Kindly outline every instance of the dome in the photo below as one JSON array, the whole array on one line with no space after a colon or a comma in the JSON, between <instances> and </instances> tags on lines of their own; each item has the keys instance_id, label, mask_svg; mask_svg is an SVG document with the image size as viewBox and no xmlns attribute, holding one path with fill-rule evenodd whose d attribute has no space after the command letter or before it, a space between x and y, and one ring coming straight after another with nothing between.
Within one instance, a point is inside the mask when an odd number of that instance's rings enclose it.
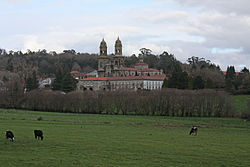
<instances>
[{"instance_id":1,"label":"dome","mask_svg":"<svg viewBox=\"0 0 250 167\"><path fill-rule=\"evenodd\" d=\"M100 47L107 47L107 45L104 39L103 39L100 44Z\"/></svg>"},{"instance_id":2,"label":"dome","mask_svg":"<svg viewBox=\"0 0 250 167\"><path fill-rule=\"evenodd\" d=\"M122 46L121 41L119 38L119 36L115 43L116 48L117 47Z\"/></svg>"}]
</instances>

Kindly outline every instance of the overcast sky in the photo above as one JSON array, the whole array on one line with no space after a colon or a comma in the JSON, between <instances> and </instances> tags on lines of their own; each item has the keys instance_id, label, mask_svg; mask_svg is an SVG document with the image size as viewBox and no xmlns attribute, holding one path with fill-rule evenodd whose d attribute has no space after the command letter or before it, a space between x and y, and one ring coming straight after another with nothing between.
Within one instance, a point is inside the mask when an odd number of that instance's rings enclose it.
<instances>
[{"instance_id":1,"label":"overcast sky","mask_svg":"<svg viewBox=\"0 0 250 167\"><path fill-rule=\"evenodd\" d=\"M108 45L108 52L113 54L115 41L119 35L123 45L123 49L124 55L129 56L133 54L138 54L140 48L145 47L150 49L156 54L166 51L175 55L178 60L186 62L187 58L194 56L207 58L225 70L228 65L234 65L238 72L245 66L250 69L250 0L0 0L0 48L17 51L18 50L26 51L28 49L35 51L39 49L61 52L65 49L74 49L78 52L98 53L100 41L104 38Z\"/></svg>"}]
</instances>

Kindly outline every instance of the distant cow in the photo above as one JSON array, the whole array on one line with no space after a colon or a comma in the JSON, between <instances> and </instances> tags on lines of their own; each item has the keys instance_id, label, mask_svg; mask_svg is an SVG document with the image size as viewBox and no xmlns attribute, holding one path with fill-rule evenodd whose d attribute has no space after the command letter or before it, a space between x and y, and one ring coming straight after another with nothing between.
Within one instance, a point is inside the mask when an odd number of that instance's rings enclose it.
<instances>
[{"instance_id":1,"label":"distant cow","mask_svg":"<svg viewBox=\"0 0 250 167\"><path fill-rule=\"evenodd\" d=\"M197 136L198 128L194 126L193 126L190 131L189 135L191 135L193 132L195 136L196 134Z\"/></svg>"},{"instance_id":2,"label":"distant cow","mask_svg":"<svg viewBox=\"0 0 250 167\"><path fill-rule=\"evenodd\" d=\"M14 134L10 131L6 131L6 139L11 139L12 143L14 140Z\"/></svg>"},{"instance_id":3,"label":"distant cow","mask_svg":"<svg viewBox=\"0 0 250 167\"><path fill-rule=\"evenodd\" d=\"M43 132L40 130L34 130L34 132L35 138L39 140L39 137L42 141L43 139Z\"/></svg>"}]
</instances>

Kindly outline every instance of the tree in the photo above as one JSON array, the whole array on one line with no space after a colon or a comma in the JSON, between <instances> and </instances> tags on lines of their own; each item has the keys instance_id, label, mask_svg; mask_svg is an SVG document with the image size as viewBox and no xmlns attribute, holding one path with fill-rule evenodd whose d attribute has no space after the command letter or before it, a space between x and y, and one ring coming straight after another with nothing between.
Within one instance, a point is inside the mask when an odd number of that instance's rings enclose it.
<instances>
[{"instance_id":1,"label":"tree","mask_svg":"<svg viewBox=\"0 0 250 167\"><path fill-rule=\"evenodd\" d=\"M67 93L71 91L74 91L76 88L77 81L69 74L71 73L66 73L63 77L61 85L61 89L62 91Z\"/></svg>"},{"instance_id":2,"label":"tree","mask_svg":"<svg viewBox=\"0 0 250 167\"><path fill-rule=\"evenodd\" d=\"M128 67L133 67L138 61L138 59L134 53L133 55L129 57L125 57L125 61L123 62L125 62L125 66Z\"/></svg>"},{"instance_id":3,"label":"tree","mask_svg":"<svg viewBox=\"0 0 250 167\"><path fill-rule=\"evenodd\" d=\"M228 68L227 66L226 77L225 75L226 85L226 90L229 91L234 91L238 86L237 82L236 81L236 75L234 66L229 66Z\"/></svg>"},{"instance_id":4,"label":"tree","mask_svg":"<svg viewBox=\"0 0 250 167\"><path fill-rule=\"evenodd\" d=\"M225 78L228 79L234 80L236 77L235 69L234 66L230 66L228 67L227 68L226 74Z\"/></svg>"},{"instance_id":5,"label":"tree","mask_svg":"<svg viewBox=\"0 0 250 167\"><path fill-rule=\"evenodd\" d=\"M141 48L140 51L142 55L149 55L153 52L149 49L145 48Z\"/></svg>"},{"instance_id":6,"label":"tree","mask_svg":"<svg viewBox=\"0 0 250 167\"><path fill-rule=\"evenodd\" d=\"M173 54L169 54L169 53L165 51L164 53L163 51L163 53L159 55L159 68L163 70L165 74L170 74L174 72L175 71L182 71L181 69L180 62L177 61Z\"/></svg>"},{"instance_id":7,"label":"tree","mask_svg":"<svg viewBox=\"0 0 250 167\"><path fill-rule=\"evenodd\" d=\"M204 87L204 82L201 76L197 76L194 78L193 85L193 89L204 89L205 85Z\"/></svg>"},{"instance_id":8,"label":"tree","mask_svg":"<svg viewBox=\"0 0 250 167\"><path fill-rule=\"evenodd\" d=\"M26 80L26 90L29 91L33 90L34 89L38 88L38 81L36 75L36 71L33 71L32 76L29 76Z\"/></svg>"},{"instance_id":9,"label":"tree","mask_svg":"<svg viewBox=\"0 0 250 167\"><path fill-rule=\"evenodd\" d=\"M59 69L56 74L56 77L52 85L52 89L55 90L61 90L62 89L62 85L63 75L64 75L62 70L60 69Z\"/></svg>"},{"instance_id":10,"label":"tree","mask_svg":"<svg viewBox=\"0 0 250 167\"><path fill-rule=\"evenodd\" d=\"M249 73L249 68L248 70L245 66L241 71L243 73Z\"/></svg>"},{"instance_id":11,"label":"tree","mask_svg":"<svg viewBox=\"0 0 250 167\"><path fill-rule=\"evenodd\" d=\"M213 82L213 80L209 78L208 78L205 84L205 88L212 89L214 87Z\"/></svg>"},{"instance_id":12,"label":"tree","mask_svg":"<svg viewBox=\"0 0 250 167\"><path fill-rule=\"evenodd\" d=\"M185 72L173 72L172 76L169 78L168 85L169 88L186 89L188 88L188 74Z\"/></svg>"}]
</instances>

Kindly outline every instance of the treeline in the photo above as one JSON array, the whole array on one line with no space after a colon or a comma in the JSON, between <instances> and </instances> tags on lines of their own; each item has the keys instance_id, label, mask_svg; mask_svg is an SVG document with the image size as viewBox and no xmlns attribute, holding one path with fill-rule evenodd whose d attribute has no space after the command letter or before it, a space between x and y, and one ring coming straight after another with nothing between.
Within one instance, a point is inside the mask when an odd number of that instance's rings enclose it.
<instances>
[{"instance_id":1,"label":"treeline","mask_svg":"<svg viewBox=\"0 0 250 167\"><path fill-rule=\"evenodd\" d=\"M187 63L182 63L177 60L174 55L164 51L162 54L157 55L153 54L151 50L146 48L142 48L138 56L134 55L125 57L125 66L130 67L134 67L135 64L142 60L149 65L149 68L162 69L165 74L167 74L167 78L164 83L164 88L171 88L195 90L200 89L210 89L225 90L233 94L250 94L250 75L249 70L245 67L237 74L233 66L229 66L226 72L226 75L222 72L219 66L203 58L195 57L194 56L187 59ZM9 74L17 74L20 78L19 80L27 85L29 90L37 87L34 83L35 74L39 77L45 77L60 78L60 72L65 74L75 70L81 72L86 73L97 69L98 63L98 54L77 53L73 50L64 50L63 53L49 52L49 53L45 50L40 50L36 52L31 51L25 52L27 53L9 51L8 53L4 50L0 50L0 80L7 82L11 80ZM1 76L1 71L9 72ZM67 89L71 91L75 86L71 87L73 88ZM56 90L60 90L57 87Z\"/></svg>"},{"instance_id":2,"label":"treeline","mask_svg":"<svg viewBox=\"0 0 250 167\"><path fill-rule=\"evenodd\" d=\"M9 51L9 53L1 51L3 52L0 55L0 71L8 71L13 73L17 73L24 82L35 71L38 76L43 77L54 77L58 69L63 69L68 72L72 71L89 72L97 68L98 63L97 62L97 54L77 53L73 50L64 50L63 53L49 52L49 53L45 50L40 50L35 52L28 50L26 53Z\"/></svg>"},{"instance_id":3,"label":"treeline","mask_svg":"<svg viewBox=\"0 0 250 167\"><path fill-rule=\"evenodd\" d=\"M250 75L249 70L245 67L239 72L235 72L234 66L228 66L226 73L222 72L219 66L217 66L209 61L202 58L192 57L188 59L189 64L182 64L182 68L178 70L173 71L168 80L165 80L163 87L169 88L186 89L194 90L201 89L208 89L225 90L233 94L250 94Z\"/></svg>"},{"instance_id":4,"label":"treeline","mask_svg":"<svg viewBox=\"0 0 250 167\"><path fill-rule=\"evenodd\" d=\"M222 91L208 90L191 91L191 90L165 89L161 91L139 91L135 92L127 91L105 92L71 92L67 94L63 94L60 92L52 91L54 92L49 91L35 90L22 95L20 94L6 94L0 97L0 108L11 108L31 110L55 112L85 113L98 114L109 114L132 115L142 115L165 116L192 117L234 117L239 116L238 113L234 113L232 109L232 104L231 97L226 93Z\"/></svg>"}]
</instances>

